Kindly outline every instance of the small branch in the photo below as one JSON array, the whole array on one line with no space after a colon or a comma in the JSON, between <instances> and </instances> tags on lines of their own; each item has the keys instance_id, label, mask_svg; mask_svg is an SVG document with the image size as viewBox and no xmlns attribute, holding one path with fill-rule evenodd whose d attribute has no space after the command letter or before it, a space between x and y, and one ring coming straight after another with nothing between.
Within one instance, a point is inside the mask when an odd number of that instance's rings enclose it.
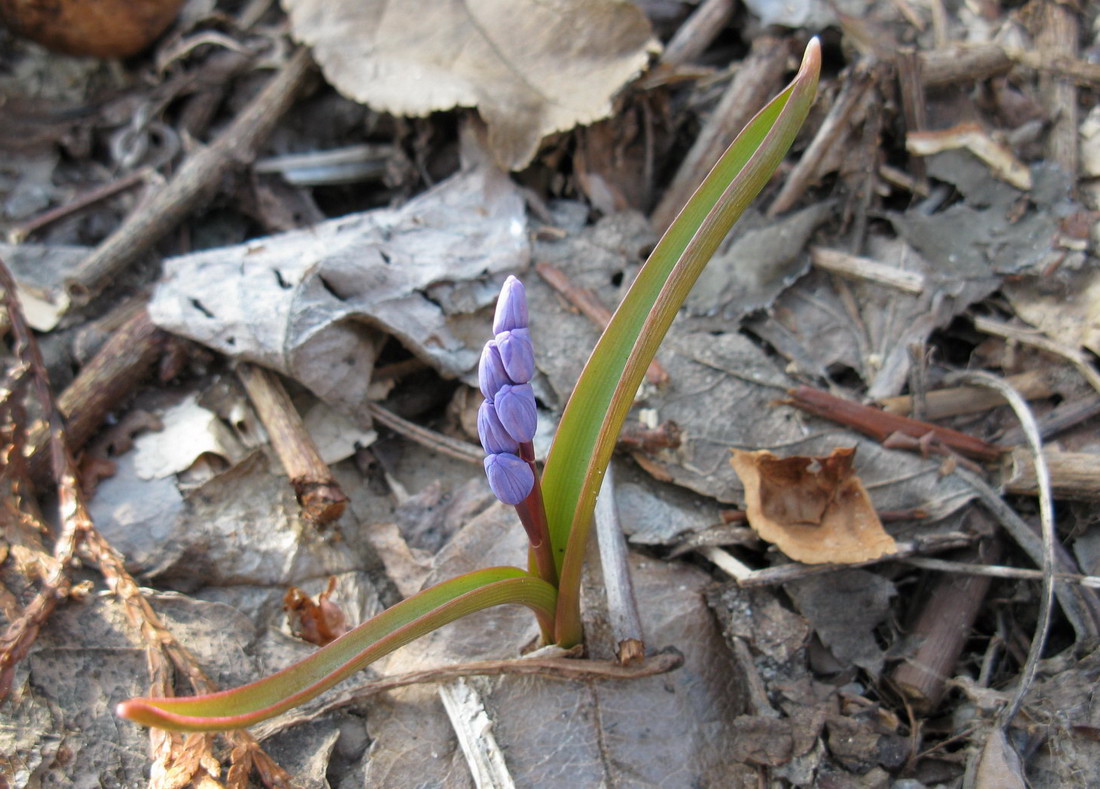
<instances>
[{"instance_id":1,"label":"small branch","mask_svg":"<svg viewBox=\"0 0 1100 789\"><path fill-rule=\"evenodd\" d=\"M782 84L790 51L785 40L765 35L754 40L750 53L739 66L718 104L712 112L651 216L651 221L655 230L662 232L668 227L731 142L757 111L761 109Z\"/></svg>"},{"instance_id":2,"label":"small branch","mask_svg":"<svg viewBox=\"0 0 1100 789\"><path fill-rule=\"evenodd\" d=\"M996 44L989 44L977 46L958 45L920 53L919 57L921 82L926 88L941 87L962 82L976 82L1011 70L1013 64L1012 60L1002 47Z\"/></svg>"},{"instance_id":3,"label":"small branch","mask_svg":"<svg viewBox=\"0 0 1100 789\"><path fill-rule=\"evenodd\" d=\"M503 753L492 731L493 725L479 693L461 678L440 686L437 690L463 753L477 789L514 789L515 785L507 766Z\"/></svg>"},{"instance_id":4,"label":"small branch","mask_svg":"<svg viewBox=\"0 0 1100 789\"><path fill-rule=\"evenodd\" d=\"M608 616L619 662L624 665L635 663L644 659L645 649L642 627L629 568L626 541L621 528L614 493L613 468L608 465L595 506L594 517L608 610Z\"/></svg>"},{"instance_id":5,"label":"small branch","mask_svg":"<svg viewBox=\"0 0 1100 789\"><path fill-rule=\"evenodd\" d=\"M997 460L1005 451L974 436L926 422L888 413L879 409L855 403L822 391L803 386L788 391L791 400L783 401L815 415L850 427L883 443L895 436L906 436L918 440L931 440L942 446L978 460L988 461ZM914 448L936 449L934 445Z\"/></svg>"},{"instance_id":6,"label":"small branch","mask_svg":"<svg viewBox=\"0 0 1100 789\"><path fill-rule=\"evenodd\" d=\"M606 328L610 321L612 314L592 291L575 285L564 272L547 262L538 262L535 267L537 272L548 284L601 330ZM667 383L670 378L668 372L654 359L647 368L646 379L655 386Z\"/></svg>"},{"instance_id":7,"label":"small branch","mask_svg":"<svg viewBox=\"0 0 1100 789\"><path fill-rule=\"evenodd\" d=\"M137 211L130 214L117 229L85 259L66 281L66 288L75 303L86 303L131 264L151 249L162 236L177 226L213 191L227 174L254 159L258 149L305 86L313 66L307 49L299 48L286 64L210 146L199 150L186 159L173 179Z\"/></svg>"},{"instance_id":8,"label":"small branch","mask_svg":"<svg viewBox=\"0 0 1100 789\"><path fill-rule=\"evenodd\" d=\"M1077 453L1046 450L1043 455L1048 468L1052 490L1056 498L1086 501L1100 501L1100 453ZM1038 473L1031 453L1023 449L1015 449L1009 457L1003 485L1006 492L1032 496L1038 495L1040 490Z\"/></svg>"},{"instance_id":9,"label":"small branch","mask_svg":"<svg viewBox=\"0 0 1100 789\"><path fill-rule=\"evenodd\" d=\"M375 696L398 688L416 684L449 682L457 678L481 675L514 675L533 676L562 681L589 681L628 680L668 673L682 666L684 656L674 649L667 649L649 656L641 663L625 666L615 661L582 660L556 657L545 658L539 657L480 661L425 670L380 680L345 692L308 711L298 710L271 721L263 723L254 728L257 738L263 740L289 728L341 708L362 702Z\"/></svg>"},{"instance_id":10,"label":"small branch","mask_svg":"<svg viewBox=\"0 0 1100 789\"><path fill-rule=\"evenodd\" d=\"M104 422L109 414L118 408L147 376L165 349L168 335L153 325L145 308L141 305L111 336L57 399L57 407L66 420L66 437L70 450L79 450ZM43 428L30 436L32 477L39 480L46 474L46 455L44 449L50 439Z\"/></svg>"},{"instance_id":11,"label":"small branch","mask_svg":"<svg viewBox=\"0 0 1100 789\"><path fill-rule=\"evenodd\" d=\"M976 539L975 535L954 532L934 535L911 541L897 542L897 551L868 561L849 564L826 564L812 565L793 563L755 570L748 567L720 548L711 546L702 549L703 554L737 581L739 586L750 587L776 585L811 576L857 567L871 566L882 562L908 558L920 554L931 553L968 546Z\"/></svg>"},{"instance_id":12,"label":"small branch","mask_svg":"<svg viewBox=\"0 0 1100 789\"><path fill-rule=\"evenodd\" d=\"M39 400L50 421L50 439L55 478L58 482L58 498L63 527L54 554L65 559L60 568L66 572L77 552L97 566L108 586L119 600L127 617L140 633L146 653L151 692L168 696L173 690L175 670L186 676L196 692L211 692L217 689L206 677L191 654L181 646L164 626L133 578L125 568L122 558L96 530L87 510L83 492L77 482L75 467L48 383L38 347L22 319L10 273L0 261L0 286L4 287L14 333L27 346ZM273 789L291 789L291 777L267 755L248 732L234 731L226 734L233 747L233 763L247 770L254 766L265 785ZM150 734L155 759L165 758L172 753L174 742L159 730ZM210 738L197 743L202 751L196 762L196 770L207 771L207 765L219 764L210 751ZM53 594L51 608L60 598Z\"/></svg>"},{"instance_id":13,"label":"small branch","mask_svg":"<svg viewBox=\"0 0 1100 789\"><path fill-rule=\"evenodd\" d=\"M918 712L928 714L937 708L944 695L947 679L954 675L956 663L970 635L970 631L983 604L991 582L991 577L981 575L961 576L953 574L938 579L925 601L910 634L920 640L916 651L893 671L893 681ZM985 558L992 563L999 559L999 544L992 542ZM930 560L934 563L946 565L956 563ZM966 565L970 567L985 567L985 565ZM908 563L923 561L915 558Z\"/></svg>"},{"instance_id":14,"label":"small branch","mask_svg":"<svg viewBox=\"0 0 1100 789\"><path fill-rule=\"evenodd\" d=\"M922 569L940 572L981 576L992 578L1028 580L1042 580L1044 574L1041 570L995 565L980 564L920 557L916 557L903 560L906 564ZM1100 576L1056 572L1053 577L1056 583L1075 584L1092 589L1100 589Z\"/></svg>"},{"instance_id":15,"label":"small branch","mask_svg":"<svg viewBox=\"0 0 1100 789\"><path fill-rule=\"evenodd\" d=\"M697 59L721 33L732 17L735 5L734 0L703 0L679 28L661 53L660 64L667 66L679 66Z\"/></svg>"},{"instance_id":16,"label":"small branch","mask_svg":"<svg viewBox=\"0 0 1100 789\"><path fill-rule=\"evenodd\" d=\"M249 363L239 363L236 372L249 396L293 487L304 517L314 525L323 526L339 519L347 506L347 498L321 456L281 382L274 374L263 368Z\"/></svg>"},{"instance_id":17,"label":"small branch","mask_svg":"<svg viewBox=\"0 0 1100 789\"><path fill-rule=\"evenodd\" d=\"M430 449L463 461L481 464L485 456L484 450L479 446L447 436L404 419L375 402L367 402L364 407L373 419L400 434Z\"/></svg>"},{"instance_id":18,"label":"small branch","mask_svg":"<svg viewBox=\"0 0 1100 789\"><path fill-rule=\"evenodd\" d=\"M978 387L948 387L924 393L925 411L923 418L929 420L974 413L981 413L1007 403L998 392ZM1012 386L1028 399L1039 399L1051 396L1054 392L1049 375L1040 370L1032 370L1007 378ZM879 399L882 409L889 413L904 416L911 416L913 399L908 395Z\"/></svg>"},{"instance_id":19,"label":"small branch","mask_svg":"<svg viewBox=\"0 0 1100 789\"><path fill-rule=\"evenodd\" d=\"M893 288L906 293L917 294L923 292L925 285L925 277L919 273L880 263L871 259L853 255L837 250L816 246L810 248L811 261L817 267L848 278L858 279Z\"/></svg>"}]
</instances>

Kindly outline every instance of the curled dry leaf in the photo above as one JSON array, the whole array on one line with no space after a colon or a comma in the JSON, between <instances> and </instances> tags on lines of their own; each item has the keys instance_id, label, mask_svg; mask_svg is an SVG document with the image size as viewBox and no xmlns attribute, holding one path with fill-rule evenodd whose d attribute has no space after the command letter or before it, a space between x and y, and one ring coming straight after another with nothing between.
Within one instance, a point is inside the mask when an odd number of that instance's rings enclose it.
<instances>
[{"instance_id":1,"label":"curled dry leaf","mask_svg":"<svg viewBox=\"0 0 1100 789\"><path fill-rule=\"evenodd\" d=\"M762 539L774 544L790 558L807 563L853 563L867 561L895 551L895 541L885 532L862 483L853 470L854 448L836 448L827 458L800 457L780 458L765 450L754 452L734 450L731 464L744 485L748 521Z\"/></svg>"},{"instance_id":2,"label":"curled dry leaf","mask_svg":"<svg viewBox=\"0 0 1100 789\"><path fill-rule=\"evenodd\" d=\"M336 576L330 576L326 589L319 594L316 603L306 592L295 586L290 587L284 596L283 607L287 615L292 630L299 638L322 647L349 631L343 611L330 598L335 590Z\"/></svg>"},{"instance_id":3,"label":"curled dry leaf","mask_svg":"<svg viewBox=\"0 0 1100 789\"><path fill-rule=\"evenodd\" d=\"M459 106L476 107L489 128L489 144L500 165L520 170L532 159L543 136L609 116L612 96L646 66L650 53L658 49L645 14L637 5L616 0L561 0L552 4L529 0L467 0L442 4L433 0L408 0L398 3L381 0L284 0L294 36L310 46L328 81L345 96L396 115L421 116Z\"/></svg>"}]
</instances>

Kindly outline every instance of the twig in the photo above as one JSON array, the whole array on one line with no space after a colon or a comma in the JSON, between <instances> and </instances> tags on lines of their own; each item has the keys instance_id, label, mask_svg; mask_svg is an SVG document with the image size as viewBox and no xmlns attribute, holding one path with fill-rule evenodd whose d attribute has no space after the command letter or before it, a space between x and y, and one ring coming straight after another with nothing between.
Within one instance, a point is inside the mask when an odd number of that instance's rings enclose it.
<instances>
[{"instance_id":1,"label":"twig","mask_svg":"<svg viewBox=\"0 0 1100 789\"><path fill-rule=\"evenodd\" d=\"M923 569L940 572L984 576L992 578L1030 580L1040 580L1044 577L1042 571L1008 566L980 564L921 557L915 557L903 560L906 564ZM1085 587L1100 589L1100 576L1056 572L1053 576L1056 583L1077 584Z\"/></svg>"},{"instance_id":2,"label":"twig","mask_svg":"<svg viewBox=\"0 0 1100 789\"><path fill-rule=\"evenodd\" d=\"M583 681L628 680L668 673L683 665L683 655L674 649L667 649L647 657L642 663L625 666L615 661L578 660L558 657L491 660L473 662L424 670L384 679L346 691L318 706L305 711L300 710L259 725L254 730L258 739L266 739L286 729L341 708L362 702L376 695L414 684L449 682L457 678L481 675L513 675L534 676L563 681Z\"/></svg>"},{"instance_id":3,"label":"twig","mask_svg":"<svg viewBox=\"0 0 1100 789\"><path fill-rule=\"evenodd\" d=\"M679 27L662 52L660 63L667 66L678 66L694 60L719 36L732 17L735 5L734 0L704 0Z\"/></svg>"},{"instance_id":4,"label":"twig","mask_svg":"<svg viewBox=\"0 0 1100 789\"><path fill-rule=\"evenodd\" d=\"M119 407L149 373L164 350L168 335L153 325L145 307L141 306L117 329L57 399L57 408L66 420L66 439L70 450L79 450L104 422L108 414ZM30 444L32 448L31 471L33 478L40 479L46 470L44 449L49 439L44 429L31 434Z\"/></svg>"},{"instance_id":5,"label":"twig","mask_svg":"<svg viewBox=\"0 0 1100 789\"><path fill-rule=\"evenodd\" d=\"M997 459L1003 454L1003 450L976 437L931 423L900 416L834 396L826 392L803 386L788 391L791 399L783 402L793 405L815 415L846 425L881 442L886 442L894 436L905 436L917 440L931 440L959 453L980 460L989 461ZM914 446L914 448L936 449L934 444L927 447Z\"/></svg>"},{"instance_id":6,"label":"twig","mask_svg":"<svg viewBox=\"0 0 1100 789\"><path fill-rule=\"evenodd\" d=\"M503 752L496 740L492 730L493 725L479 693L464 680L460 678L439 687L438 693L456 735L477 789L514 789L515 785L506 763Z\"/></svg>"},{"instance_id":7,"label":"twig","mask_svg":"<svg viewBox=\"0 0 1100 789\"><path fill-rule=\"evenodd\" d=\"M274 374L259 366L243 362L237 365L237 374L249 396L293 487L304 518L318 526L323 526L339 519L346 507L348 500L319 452L281 382Z\"/></svg>"},{"instance_id":8,"label":"twig","mask_svg":"<svg viewBox=\"0 0 1100 789\"><path fill-rule=\"evenodd\" d=\"M605 329L611 320L612 314L592 291L578 286L571 281L566 273L547 262L538 262L535 267L537 272L545 281L600 329ZM666 384L670 378L668 373L655 358L647 368L646 377L649 382L655 385Z\"/></svg>"},{"instance_id":9,"label":"twig","mask_svg":"<svg viewBox=\"0 0 1100 789\"><path fill-rule=\"evenodd\" d=\"M365 406L371 417L396 432L430 449L460 460L481 464L486 454L480 447L464 441L458 440L421 426L400 417L377 403L369 402Z\"/></svg>"},{"instance_id":10,"label":"twig","mask_svg":"<svg viewBox=\"0 0 1100 789\"><path fill-rule=\"evenodd\" d=\"M925 412L922 419L931 420L972 413L980 413L1005 404L1005 400L997 392L975 387L948 387L930 391L925 394ZM1012 386L1028 399L1038 399L1051 396L1054 392L1049 375L1040 370L1032 370L1007 378ZM903 416L911 415L913 398L908 395L880 399L879 402L885 412Z\"/></svg>"},{"instance_id":11,"label":"twig","mask_svg":"<svg viewBox=\"0 0 1100 789\"><path fill-rule=\"evenodd\" d=\"M929 713L937 708L944 695L947 679L954 674L956 664L987 594L991 581L989 576L976 574L966 577L953 574L939 578L924 602L910 634L920 640L916 651L893 671L893 682L906 696L916 711ZM999 545L994 540L988 547L986 559L994 563L999 557ZM959 563L930 560L933 564L958 566ZM965 566L983 568L987 565L969 564ZM925 561L920 559L910 559L908 563Z\"/></svg>"},{"instance_id":12,"label":"twig","mask_svg":"<svg viewBox=\"0 0 1100 789\"><path fill-rule=\"evenodd\" d=\"M70 568L87 520L71 460L67 464L67 450L64 443L61 422L55 411L48 407L50 402L46 369L38 346L26 323L16 292L15 282L5 264L0 259L0 287L4 289L3 300L13 336L16 355L29 370L36 396L46 412L49 429L48 441L55 477L59 481L58 502L62 527L55 543L52 560L47 563L45 577L39 590L17 619L12 621L0 637L0 700L6 698L11 689L15 666L25 657L40 631L58 604L67 598L71 588ZM12 387L16 390L9 396L22 395L21 387ZM21 430L20 425L13 425L14 430Z\"/></svg>"},{"instance_id":13,"label":"twig","mask_svg":"<svg viewBox=\"0 0 1100 789\"><path fill-rule=\"evenodd\" d=\"M756 112L760 110L782 81L790 52L784 39L764 35L753 41L750 53L740 65L715 109L711 114L651 216L651 221L656 231L663 232L672 222L735 136Z\"/></svg>"},{"instance_id":14,"label":"twig","mask_svg":"<svg viewBox=\"0 0 1100 789\"><path fill-rule=\"evenodd\" d=\"M897 550L893 553L862 562L847 564L824 564L812 565L797 563L784 564L756 570L752 570L720 548L708 547L703 549L704 555L729 574L743 587L770 586L807 577L855 567L871 566L882 562L906 558L919 554L931 553L968 546L977 538L973 535L956 532L930 535L920 539L897 542ZM726 556L718 556L719 551Z\"/></svg>"},{"instance_id":15,"label":"twig","mask_svg":"<svg viewBox=\"0 0 1100 789\"><path fill-rule=\"evenodd\" d=\"M155 177L155 169L147 165L114 181L97 187L77 195L67 202L28 219L10 228L7 234L10 243L19 244L26 240L31 234L50 224L80 211L99 202Z\"/></svg>"},{"instance_id":16,"label":"twig","mask_svg":"<svg viewBox=\"0 0 1100 789\"><path fill-rule=\"evenodd\" d=\"M1072 81L1056 74L1040 72L1039 85L1039 99L1051 123L1047 136L1047 155L1069 176L1071 183L1076 183L1079 168L1078 111L1077 85ZM1042 22L1036 41L1038 51L1050 59L1057 57L1076 59L1079 32L1078 11L1062 3L1052 2L1041 6Z\"/></svg>"},{"instance_id":17,"label":"twig","mask_svg":"<svg viewBox=\"0 0 1100 789\"><path fill-rule=\"evenodd\" d=\"M604 584L607 601L609 622L616 645L616 652L619 662L624 665L635 663L644 659L645 649L643 633L628 562L626 541L621 528L615 499L613 469L608 465L595 508L594 516Z\"/></svg>"},{"instance_id":18,"label":"twig","mask_svg":"<svg viewBox=\"0 0 1100 789\"><path fill-rule=\"evenodd\" d=\"M913 294L922 293L925 287L925 279L922 274L883 264L868 258L853 255L837 250L816 246L810 248L811 261L817 267L845 277L859 279Z\"/></svg>"},{"instance_id":19,"label":"twig","mask_svg":"<svg viewBox=\"0 0 1100 789\"><path fill-rule=\"evenodd\" d=\"M1066 359L1076 368L1094 390L1100 393L1100 376L1092 366L1085 354L1078 349L1059 343L1033 329L1015 326L979 316L974 319L975 328L980 331L1031 346Z\"/></svg>"},{"instance_id":20,"label":"twig","mask_svg":"<svg viewBox=\"0 0 1100 789\"><path fill-rule=\"evenodd\" d=\"M975 82L1012 70L1012 60L1003 48L995 43L975 46L958 45L950 47L940 48L920 54L920 80L926 88L952 85L961 82Z\"/></svg>"},{"instance_id":21,"label":"twig","mask_svg":"<svg viewBox=\"0 0 1100 789\"><path fill-rule=\"evenodd\" d=\"M75 303L86 303L131 264L153 247L157 240L185 219L220 182L227 173L252 160L258 148L300 93L312 71L312 62L306 48L299 48L284 67L235 119L226 131L210 146L196 152L185 161L174 178L137 212L131 213L117 229L83 261L66 281L66 288Z\"/></svg>"},{"instance_id":22,"label":"twig","mask_svg":"<svg viewBox=\"0 0 1100 789\"><path fill-rule=\"evenodd\" d=\"M1100 453L1077 453L1046 450L1044 456L1049 471L1051 486L1056 498L1086 501L1100 501ZM1029 452L1016 448L1008 458L1003 485L1006 492L1025 495L1037 495L1039 488L1037 470Z\"/></svg>"},{"instance_id":23,"label":"twig","mask_svg":"<svg viewBox=\"0 0 1100 789\"><path fill-rule=\"evenodd\" d=\"M1001 497L983 478L964 468L957 468L953 473L971 487L987 510L996 518L1016 543L1037 565L1042 566L1044 549L1041 539L1029 526ZM1092 593L1080 587L1060 585L1054 590L1067 619L1073 627L1079 640L1097 637L1100 633L1100 603ZM1072 564L1067 559L1059 562L1059 566L1070 568Z\"/></svg>"}]
</instances>

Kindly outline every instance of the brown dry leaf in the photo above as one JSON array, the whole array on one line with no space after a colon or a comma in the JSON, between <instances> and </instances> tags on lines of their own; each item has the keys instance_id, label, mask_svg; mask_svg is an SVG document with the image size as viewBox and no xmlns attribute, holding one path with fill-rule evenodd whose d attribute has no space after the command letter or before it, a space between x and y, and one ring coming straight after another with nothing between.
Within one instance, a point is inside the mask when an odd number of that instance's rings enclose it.
<instances>
[{"instance_id":1,"label":"brown dry leaf","mask_svg":"<svg viewBox=\"0 0 1100 789\"><path fill-rule=\"evenodd\" d=\"M734 450L731 464L744 485L748 521L762 539L774 544L790 558L807 563L854 563L870 560L895 551L896 543L884 530L861 481L853 472L854 448L837 448L829 456L820 458L800 457L780 458L765 450L754 452Z\"/></svg>"},{"instance_id":2,"label":"brown dry leaf","mask_svg":"<svg viewBox=\"0 0 1100 789\"><path fill-rule=\"evenodd\" d=\"M396 115L421 116L459 106L476 107L489 127L489 145L502 166L520 170L532 159L543 136L608 117L613 94L643 69L657 46L644 12L634 4L607 0L558 0L552 4L527 0L469 0L447 3L419 0L396 3L381 0L283 0L296 38L313 47L314 55L329 82L345 96Z\"/></svg>"},{"instance_id":3,"label":"brown dry leaf","mask_svg":"<svg viewBox=\"0 0 1100 789\"><path fill-rule=\"evenodd\" d=\"M324 646L349 631L343 611L330 599L336 587L336 576L330 576L326 588L315 601L306 592L295 586L290 587L284 597L283 606L292 630L297 636L310 643Z\"/></svg>"}]
</instances>

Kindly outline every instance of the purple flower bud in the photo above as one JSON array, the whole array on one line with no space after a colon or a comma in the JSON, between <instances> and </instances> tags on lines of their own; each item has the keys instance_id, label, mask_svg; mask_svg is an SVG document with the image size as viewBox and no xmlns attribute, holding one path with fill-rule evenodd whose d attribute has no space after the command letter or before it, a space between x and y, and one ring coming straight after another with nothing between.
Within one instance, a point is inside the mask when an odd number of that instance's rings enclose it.
<instances>
[{"instance_id":1,"label":"purple flower bud","mask_svg":"<svg viewBox=\"0 0 1100 789\"><path fill-rule=\"evenodd\" d=\"M510 275L503 284L496 308L493 326L494 334L518 328L526 328L528 324L528 312L524 285L516 277Z\"/></svg>"},{"instance_id":2,"label":"purple flower bud","mask_svg":"<svg viewBox=\"0 0 1100 789\"><path fill-rule=\"evenodd\" d=\"M502 453L518 454L518 444L506 431L500 421L492 401L486 399L480 406L477 416L477 426L481 443L487 453L491 454Z\"/></svg>"},{"instance_id":3,"label":"purple flower bud","mask_svg":"<svg viewBox=\"0 0 1100 789\"><path fill-rule=\"evenodd\" d=\"M485 471L491 488L496 497L505 504L515 506L527 498L534 486L534 475L529 464L513 454L507 453L489 454L484 460Z\"/></svg>"},{"instance_id":4,"label":"purple flower bud","mask_svg":"<svg viewBox=\"0 0 1100 789\"><path fill-rule=\"evenodd\" d=\"M530 384L506 385L500 388L493 399L495 410L500 422L511 438L520 443L528 442L533 439L537 425L537 411L534 395Z\"/></svg>"},{"instance_id":5,"label":"purple flower bud","mask_svg":"<svg viewBox=\"0 0 1100 789\"><path fill-rule=\"evenodd\" d=\"M490 340L485 345L479 361L478 374L480 391L487 400L493 400L497 392L502 386L511 383L501 358L500 352L494 340Z\"/></svg>"},{"instance_id":6,"label":"purple flower bud","mask_svg":"<svg viewBox=\"0 0 1100 789\"><path fill-rule=\"evenodd\" d=\"M529 382L535 371L535 362L533 348L530 338L529 329L519 328L501 332L497 334L495 340L505 371L513 383L521 384Z\"/></svg>"}]
</instances>

